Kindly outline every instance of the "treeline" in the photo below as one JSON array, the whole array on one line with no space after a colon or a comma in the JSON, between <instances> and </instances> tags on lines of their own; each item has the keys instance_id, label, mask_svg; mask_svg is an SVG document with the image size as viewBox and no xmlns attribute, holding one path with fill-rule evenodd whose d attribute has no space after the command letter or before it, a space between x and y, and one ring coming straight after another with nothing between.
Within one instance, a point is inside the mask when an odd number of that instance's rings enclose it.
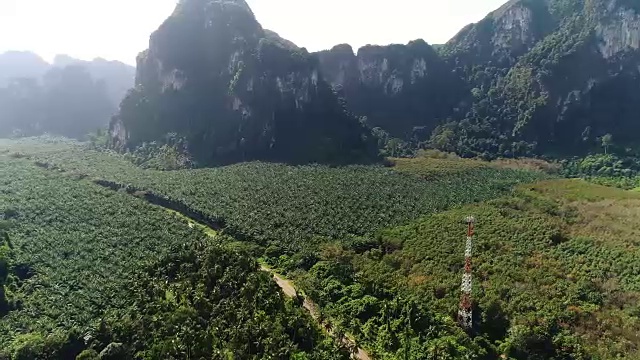
<instances>
[{"instance_id":1,"label":"treeline","mask_svg":"<svg viewBox=\"0 0 640 360\"><path fill-rule=\"evenodd\" d=\"M35 136L47 133L81 139L91 132L106 126L115 109L108 95L106 84L101 80L95 80L83 66L68 66L63 68L53 68L46 73L42 79L30 78L13 78L6 87L0 88L0 137L12 137Z\"/></svg>"},{"instance_id":2,"label":"treeline","mask_svg":"<svg viewBox=\"0 0 640 360\"><path fill-rule=\"evenodd\" d=\"M622 156L611 154L601 154L597 155L590 155L583 158L566 159L562 161L562 174L567 177L574 178L583 178L587 180L598 184L626 189L631 189L640 187L640 179L638 176L640 172L640 161L637 157L627 156Z\"/></svg>"}]
</instances>

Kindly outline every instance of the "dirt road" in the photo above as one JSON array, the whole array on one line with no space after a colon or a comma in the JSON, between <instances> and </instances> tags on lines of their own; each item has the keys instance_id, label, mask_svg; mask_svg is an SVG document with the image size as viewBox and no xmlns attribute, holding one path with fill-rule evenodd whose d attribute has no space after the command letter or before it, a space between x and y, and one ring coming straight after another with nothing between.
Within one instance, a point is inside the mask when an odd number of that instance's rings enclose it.
<instances>
[{"instance_id":1,"label":"dirt road","mask_svg":"<svg viewBox=\"0 0 640 360\"><path fill-rule=\"evenodd\" d=\"M274 270L262 265L260 270L270 273L274 278L277 284L287 296L294 297L298 294L292 282L283 278L274 271ZM303 306L311 315L316 321L320 322L320 319L317 305L305 296L304 299ZM364 349L358 348L356 353L352 354L352 358L363 360L371 360L371 358ZM354 341L346 337L342 338L342 342L349 347L356 345ZM333 337L334 333L330 330L327 330ZM319 324L324 327L325 324Z\"/></svg>"},{"instance_id":2,"label":"dirt road","mask_svg":"<svg viewBox=\"0 0 640 360\"><path fill-rule=\"evenodd\" d=\"M298 294L292 282L284 278L278 274L272 269L264 265L261 265L261 270L270 273L273 277L277 284L287 296L293 298ZM303 302L303 306L319 324L319 325L327 330L330 335L335 336L332 330L328 329L325 324L321 322L319 314L318 307L315 303L305 296ZM168 210L179 216L186 219L189 227L193 228L196 227L203 231L206 234L214 238L217 232L208 226L197 222L176 211ZM352 354L352 358L362 360L373 360L363 348L358 348L356 352ZM343 344L350 348L355 347L355 341L347 337L343 337L342 340Z\"/></svg>"}]
</instances>

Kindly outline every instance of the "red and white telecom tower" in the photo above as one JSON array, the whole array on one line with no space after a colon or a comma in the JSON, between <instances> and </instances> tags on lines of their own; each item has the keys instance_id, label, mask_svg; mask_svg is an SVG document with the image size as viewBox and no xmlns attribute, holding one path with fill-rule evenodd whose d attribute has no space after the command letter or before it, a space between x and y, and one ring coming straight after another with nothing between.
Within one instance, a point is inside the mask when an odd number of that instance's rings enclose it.
<instances>
[{"instance_id":1,"label":"red and white telecom tower","mask_svg":"<svg viewBox=\"0 0 640 360\"><path fill-rule=\"evenodd\" d=\"M467 227L467 234L465 250L465 259L464 272L462 278L461 290L462 292L460 304L459 317L458 319L461 326L466 329L472 329L472 306L471 302L472 282L472 243L473 239L475 218L471 216L466 217Z\"/></svg>"}]
</instances>

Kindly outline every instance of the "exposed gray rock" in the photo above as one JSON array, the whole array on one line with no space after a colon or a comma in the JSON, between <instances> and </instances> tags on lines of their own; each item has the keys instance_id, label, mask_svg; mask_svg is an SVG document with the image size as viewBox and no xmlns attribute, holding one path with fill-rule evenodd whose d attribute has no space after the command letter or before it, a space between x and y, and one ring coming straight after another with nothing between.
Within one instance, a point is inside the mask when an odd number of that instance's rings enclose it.
<instances>
[{"instance_id":1,"label":"exposed gray rock","mask_svg":"<svg viewBox=\"0 0 640 360\"><path fill-rule=\"evenodd\" d=\"M348 114L321 74L317 61L305 50L261 27L244 0L182 0L172 15L151 35L149 49L138 56L137 87L122 104L120 114L112 121L111 130L114 145L119 148L133 148L145 142L160 140L171 133L185 140L189 152L202 163L213 164L255 159L272 159L297 162L320 161L338 161L368 156L367 133L355 117Z\"/></svg>"},{"instance_id":2,"label":"exposed gray rock","mask_svg":"<svg viewBox=\"0 0 640 360\"><path fill-rule=\"evenodd\" d=\"M462 81L452 73L452 68L444 62L434 50L424 40L415 40L406 45L366 46L360 49L356 56L349 45L339 45L329 50L317 53L325 78L344 95L349 106L355 114L367 117L372 126L381 127L397 137L410 137L414 127L433 128L444 118L452 113L457 104L464 98L464 87Z\"/></svg>"},{"instance_id":3,"label":"exposed gray rock","mask_svg":"<svg viewBox=\"0 0 640 360\"><path fill-rule=\"evenodd\" d=\"M624 51L640 49L640 14L637 14L633 9L619 8L613 10L612 18L616 20L602 20L596 27L596 33L599 42L598 44L600 51L604 58L608 59L613 57Z\"/></svg>"},{"instance_id":4,"label":"exposed gray rock","mask_svg":"<svg viewBox=\"0 0 640 360\"><path fill-rule=\"evenodd\" d=\"M122 360L127 359L127 352L125 346L121 343L111 343L99 353L99 358L102 360Z\"/></svg>"}]
</instances>

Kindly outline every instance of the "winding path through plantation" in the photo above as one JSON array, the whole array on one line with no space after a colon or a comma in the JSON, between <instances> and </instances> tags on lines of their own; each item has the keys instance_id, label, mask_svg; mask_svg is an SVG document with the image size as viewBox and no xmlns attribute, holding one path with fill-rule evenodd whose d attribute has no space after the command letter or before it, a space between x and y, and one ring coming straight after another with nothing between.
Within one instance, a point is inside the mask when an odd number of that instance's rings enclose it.
<instances>
[{"instance_id":1,"label":"winding path through plantation","mask_svg":"<svg viewBox=\"0 0 640 360\"><path fill-rule=\"evenodd\" d=\"M298 293L293 283L277 273L272 269L265 265L261 265L261 270L270 273L279 287L281 288L285 295L291 298L295 298L297 296L303 296L303 306L310 314L315 321L333 337L336 335L326 323L323 323L320 317L318 307L313 301L303 294ZM208 226L200 223L175 210L167 209L167 210L184 219L188 222L188 226L192 228L197 227L209 236L214 237L217 232ZM363 348L358 348L352 355L352 358L362 360L373 360ZM349 348L355 348L356 344L354 340L347 336L346 336L341 339L344 345Z\"/></svg>"},{"instance_id":2,"label":"winding path through plantation","mask_svg":"<svg viewBox=\"0 0 640 360\"><path fill-rule=\"evenodd\" d=\"M285 295L291 298L298 296L302 296L304 300L302 305L322 329L335 339L336 335L328 322L323 321L320 315L319 307L313 301L303 294L298 293L293 283L277 273L272 269L265 265L261 265L260 270L270 273L276 283L281 288ZM171 213L185 220L190 228L197 228L203 232L208 236L215 237L218 231L211 226L202 223L190 217L180 207L173 203L158 201L150 201L148 197L141 197L133 194L133 192L127 191L131 194L145 200L154 205L158 206ZM358 347L356 350L356 341L350 337L345 335L340 340L344 346L352 350L351 358L362 360L373 360L364 349ZM116 191L125 187L120 184L103 180L92 182L98 185ZM36 165L48 169L52 169L46 164L43 165L36 162ZM0 156L6 156L6 154L0 154Z\"/></svg>"},{"instance_id":3,"label":"winding path through plantation","mask_svg":"<svg viewBox=\"0 0 640 360\"><path fill-rule=\"evenodd\" d=\"M272 269L265 265L261 265L261 270L270 273L277 284L281 288L285 295L291 298L298 296L303 296L303 308L307 310L320 327L326 331L331 337L336 337L335 333L328 322L323 322L320 316L319 307L310 299L303 294L298 293L293 283L277 273ZM151 201L146 197L139 197L157 206L161 207L167 211L185 220L190 228L197 228L208 236L213 237L217 236L217 230L212 227L197 221L184 213L183 209L167 201ZM356 342L349 336L343 336L341 340L345 347L355 350L352 354L352 358L362 360L370 360L372 359L364 349L358 347L356 351ZM108 181L95 181L93 183L115 191L125 187L123 185ZM48 166L43 166L36 163L36 165L50 169ZM0 156L6 156L1 153Z\"/></svg>"},{"instance_id":4,"label":"winding path through plantation","mask_svg":"<svg viewBox=\"0 0 640 360\"><path fill-rule=\"evenodd\" d=\"M274 278L277 284L283 291L286 295L293 298L301 294L298 294L292 282L282 277L273 270L261 264L261 270L270 273ZM320 325L328 331L331 336L335 336L334 333L321 323L317 305L306 296L302 295L304 298L303 306ZM371 360L371 358L365 350L361 348L357 348L357 352L351 355L353 358L363 360ZM347 337L343 337L342 342L349 347L355 346L355 341Z\"/></svg>"}]
</instances>

